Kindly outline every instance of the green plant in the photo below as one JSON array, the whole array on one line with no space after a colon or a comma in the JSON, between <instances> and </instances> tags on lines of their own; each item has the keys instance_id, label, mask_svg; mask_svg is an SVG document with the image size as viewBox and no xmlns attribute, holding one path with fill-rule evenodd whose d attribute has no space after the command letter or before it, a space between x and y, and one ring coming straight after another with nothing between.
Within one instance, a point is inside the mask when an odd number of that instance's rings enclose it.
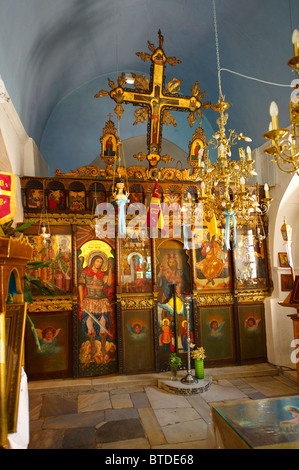
<instances>
[{"instance_id":1,"label":"green plant","mask_svg":"<svg viewBox=\"0 0 299 470\"><path fill-rule=\"evenodd\" d=\"M170 354L169 361L169 365L171 369L177 369L182 366L182 361L180 357L174 352L175 353Z\"/></svg>"},{"instance_id":2,"label":"green plant","mask_svg":"<svg viewBox=\"0 0 299 470\"><path fill-rule=\"evenodd\" d=\"M204 359L206 358L205 351L203 347L199 347L194 349L193 349L191 353L191 357L196 360Z\"/></svg>"},{"instance_id":3,"label":"green plant","mask_svg":"<svg viewBox=\"0 0 299 470\"><path fill-rule=\"evenodd\" d=\"M32 261L27 263L26 266L24 276L24 301L28 303L28 304L32 304L33 302L32 288L36 289L42 294L50 296L53 296L55 290L62 290L50 282L45 280L41 280L32 275L32 272L53 266L54 261L48 261ZM40 255L44 253L46 249L45 248L36 254L36 258Z\"/></svg>"}]
</instances>

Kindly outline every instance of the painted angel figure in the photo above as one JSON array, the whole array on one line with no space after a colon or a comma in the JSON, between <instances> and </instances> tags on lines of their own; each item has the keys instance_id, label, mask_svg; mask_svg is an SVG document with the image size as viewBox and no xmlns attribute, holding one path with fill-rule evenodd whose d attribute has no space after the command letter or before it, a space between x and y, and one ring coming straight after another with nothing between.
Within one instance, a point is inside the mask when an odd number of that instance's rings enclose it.
<instances>
[{"instance_id":1,"label":"painted angel figure","mask_svg":"<svg viewBox=\"0 0 299 470\"><path fill-rule=\"evenodd\" d=\"M223 332L221 331L223 327L225 322L224 321L219 324L218 321L214 320L210 321L212 322L206 322L209 329L209 335L215 338L223 335Z\"/></svg>"},{"instance_id":2,"label":"painted angel figure","mask_svg":"<svg viewBox=\"0 0 299 470\"><path fill-rule=\"evenodd\" d=\"M245 320L244 324L245 328L246 328L250 330L254 330L258 327L261 320L261 318L257 319L251 317L246 319Z\"/></svg>"},{"instance_id":3,"label":"painted angel figure","mask_svg":"<svg viewBox=\"0 0 299 470\"><path fill-rule=\"evenodd\" d=\"M147 332L147 328L139 323L135 323L132 325L128 324L126 325L128 330L129 330L131 338L135 341L140 341L144 340L144 337Z\"/></svg>"},{"instance_id":4,"label":"painted angel figure","mask_svg":"<svg viewBox=\"0 0 299 470\"><path fill-rule=\"evenodd\" d=\"M59 353L61 349L60 347L56 345L57 341L56 339L61 330L61 328L56 329L52 327L46 327L46 328L42 330L37 328L35 329L39 340L40 346L40 354L49 355L55 354Z\"/></svg>"}]
</instances>

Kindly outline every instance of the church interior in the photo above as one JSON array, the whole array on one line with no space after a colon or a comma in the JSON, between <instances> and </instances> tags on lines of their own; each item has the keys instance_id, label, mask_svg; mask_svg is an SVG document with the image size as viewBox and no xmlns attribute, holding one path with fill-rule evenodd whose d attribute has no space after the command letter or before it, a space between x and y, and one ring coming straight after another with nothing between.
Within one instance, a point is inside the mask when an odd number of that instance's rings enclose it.
<instances>
[{"instance_id":1,"label":"church interior","mask_svg":"<svg viewBox=\"0 0 299 470\"><path fill-rule=\"evenodd\" d=\"M0 448L116 448L173 449L222 448L299 448L299 255L296 219L299 207L299 1L191 0L151 0L25 0L1 1L0 53L0 304ZM63 410L63 426L53 419L58 408Z\"/></svg>"}]
</instances>

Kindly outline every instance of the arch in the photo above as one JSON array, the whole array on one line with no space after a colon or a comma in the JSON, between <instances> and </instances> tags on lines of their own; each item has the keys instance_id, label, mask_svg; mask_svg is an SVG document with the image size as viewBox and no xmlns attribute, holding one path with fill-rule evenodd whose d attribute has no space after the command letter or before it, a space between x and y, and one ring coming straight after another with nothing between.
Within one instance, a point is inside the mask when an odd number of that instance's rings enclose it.
<instances>
[{"instance_id":1,"label":"arch","mask_svg":"<svg viewBox=\"0 0 299 470\"><path fill-rule=\"evenodd\" d=\"M291 342L293 338L293 326L291 321L287 316L295 312L292 308L284 308L281 304L286 298L289 292L281 290L281 274L291 274L290 268L284 268L279 266L278 259L278 252L286 252L286 247L280 230L285 218L287 223L291 225L293 230L293 240L291 245L291 249L294 266L294 273L298 274L297 266L299 261L298 240L298 231L297 224L299 205L298 190L299 176L286 174L279 172L279 178L280 184L271 189L271 197L273 197L269 212L269 224L268 237L270 257L272 265L273 290L271 298L265 300L265 308L266 330L268 361L276 365L287 364L291 367L296 367L291 362Z\"/></svg>"},{"instance_id":2,"label":"arch","mask_svg":"<svg viewBox=\"0 0 299 470\"><path fill-rule=\"evenodd\" d=\"M2 171L12 171L10 162L6 146L1 129L0 130L0 152L1 158L0 163L0 167Z\"/></svg>"},{"instance_id":3,"label":"arch","mask_svg":"<svg viewBox=\"0 0 299 470\"><path fill-rule=\"evenodd\" d=\"M15 268L12 268L8 277L8 280L6 296L8 303L15 303L13 302L22 303L23 301L23 290L21 282L21 279L19 271Z\"/></svg>"}]
</instances>

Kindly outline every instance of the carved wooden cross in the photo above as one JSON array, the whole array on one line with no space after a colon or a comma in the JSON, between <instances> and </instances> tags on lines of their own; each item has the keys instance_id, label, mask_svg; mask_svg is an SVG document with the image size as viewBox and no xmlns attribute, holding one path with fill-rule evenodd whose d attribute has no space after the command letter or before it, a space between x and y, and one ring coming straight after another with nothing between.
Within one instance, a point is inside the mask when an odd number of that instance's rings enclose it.
<instances>
[{"instance_id":1,"label":"carved wooden cross","mask_svg":"<svg viewBox=\"0 0 299 470\"><path fill-rule=\"evenodd\" d=\"M117 80L118 86L108 78L108 83L112 89L111 91L101 90L94 97L109 96L117 103L115 111L119 120L124 111L122 103L130 103L141 106L134 113L136 119L134 125L138 122L144 122L148 118L148 137L147 141L149 154L142 158L143 153L136 156L140 160L147 158L151 167L156 167L160 159L164 158L160 156L162 136L162 125L178 125L169 112L171 109L184 111L189 111L188 121L192 128L197 116L203 117L201 108L206 109L211 106L210 102L203 103L200 101L204 96L205 92L201 92L197 81L191 89L192 97L177 95L180 88L181 80L174 78L168 83L166 91L164 88L164 72L165 64L168 63L173 66L181 62L174 57L166 57L162 48L164 39L159 29L159 46L155 50L155 46L148 41L148 46L152 54L144 53L135 53L144 61L151 60L152 62L150 81L143 75L139 76L132 74L134 80L134 84L137 89L133 90L124 87L126 80L124 72Z\"/></svg>"}]
</instances>

